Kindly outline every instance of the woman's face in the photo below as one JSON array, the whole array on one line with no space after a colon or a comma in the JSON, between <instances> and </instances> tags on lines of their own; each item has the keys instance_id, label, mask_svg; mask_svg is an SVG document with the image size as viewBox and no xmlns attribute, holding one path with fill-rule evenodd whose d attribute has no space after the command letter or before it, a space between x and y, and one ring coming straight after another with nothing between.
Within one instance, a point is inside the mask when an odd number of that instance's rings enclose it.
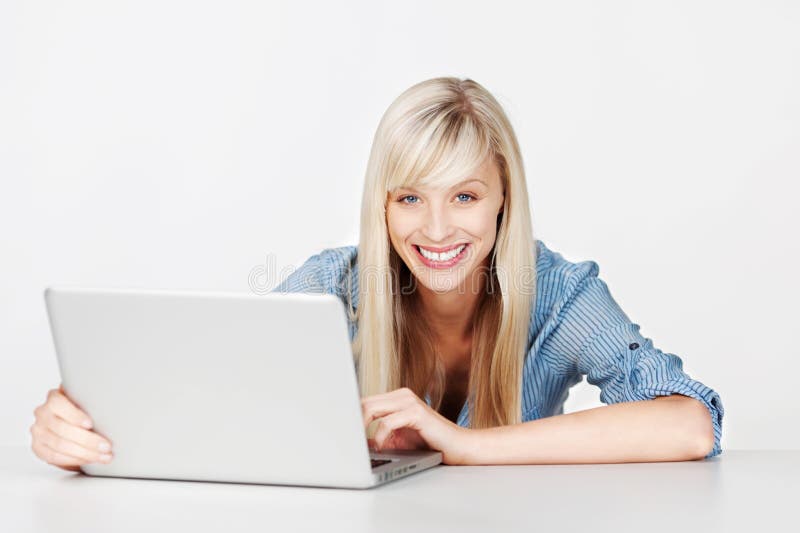
<instances>
[{"instance_id":1,"label":"woman's face","mask_svg":"<svg viewBox=\"0 0 800 533\"><path fill-rule=\"evenodd\" d=\"M421 284L433 291L440 293L453 291L478 290L483 287L472 287L479 281L488 277L488 256L496 240L497 217L503 206L504 193L499 170L493 158L489 157L475 172L460 183L446 190L425 188L420 189L402 188L392 191L388 196L386 214L389 234L392 246Z\"/></svg>"}]
</instances>

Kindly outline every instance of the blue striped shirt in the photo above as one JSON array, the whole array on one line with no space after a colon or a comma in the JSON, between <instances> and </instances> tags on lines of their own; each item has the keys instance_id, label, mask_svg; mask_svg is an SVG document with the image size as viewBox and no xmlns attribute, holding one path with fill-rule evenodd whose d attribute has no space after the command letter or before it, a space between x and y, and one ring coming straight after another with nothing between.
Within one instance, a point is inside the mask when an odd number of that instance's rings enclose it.
<instances>
[{"instance_id":1,"label":"blue striped shirt","mask_svg":"<svg viewBox=\"0 0 800 533\"><path fill-rule=\"evenodd\" d=\"M639 332L640 326L632 322L613 299L605 282L598 278L599 267L595 261L569 262L536 239L536 301L531 312L527 350L523 368L522 391L522 422L561 414L570 388L586 376L589 383L600 387L600 400L606 404L652 399L658 396L680 394L700 400L708 409L712 419L715 439L713 448L706 458L721 454L721 433L724 410L719 394L699 381L693 379L682 370L682 361L677 355L663 352ZM358 304L357 246L346 246L326 249L313 256L274 288L270 292L319 292L337 295L346 307L348 293L352 294L353 311ZM458 425L469 428L468 405L465 401L457 421ZM356 336L357 324L348 318L350 340Z\"/></svg>"}]
</instances>

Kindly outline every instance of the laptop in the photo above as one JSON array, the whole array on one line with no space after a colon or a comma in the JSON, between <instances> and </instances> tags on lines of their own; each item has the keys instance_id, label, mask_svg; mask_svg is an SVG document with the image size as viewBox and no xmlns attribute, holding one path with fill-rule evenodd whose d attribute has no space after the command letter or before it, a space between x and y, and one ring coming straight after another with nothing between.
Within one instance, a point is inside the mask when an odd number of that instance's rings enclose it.
<instances>
[{"instance_id":1,"label":"laptop","mask_svg":"<svg viewBox=\"0 0 800 533\"><path fill-rule=\"evenodd\" d=\"M63 385L68 396L93 419L95 430L113 442L114 458L111 463L82 466L82 472L94 476L355 488L373 487L432 467L442 462L440 451L370 450L366 438L344 304L336 295L309 293L273 293L258 295L248 293L47 287L45 301Z\"/></svg>"}]
</instances>

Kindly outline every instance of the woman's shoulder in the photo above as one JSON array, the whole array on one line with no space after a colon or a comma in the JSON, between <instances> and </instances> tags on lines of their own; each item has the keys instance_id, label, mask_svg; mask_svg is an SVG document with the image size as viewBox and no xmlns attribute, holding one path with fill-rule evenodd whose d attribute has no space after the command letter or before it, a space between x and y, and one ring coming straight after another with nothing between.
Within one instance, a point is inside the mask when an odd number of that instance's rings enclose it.
<instances>
[{"instance_id":1,"label":"woman's shoulder","mask_svg":"<svg viewBox=\"0 0 800 533\"><path fill-rule=\"evenodd\" d=\"M350 278L347 274L355 271L356 246L342 246L338 247L326 248L306 259L300 267L292 269L288 276L275 286L270 292L316 292L341 295L342 290L347 286L342 281Z\"/></svg>"},{"instance_id":2,"label":"woman's shoulder","mask_svg":"<svg viewBox=\"0 0 800 533\"><path fill-rule=\"evenodd\" d=\"M335 247L323 249L320 253L322 255L330 262L331 268L342 270L349 268L356 262L358 247L355 245L347 245L345 246Z\"/></svg>"},{"instance_id":3,"label":"woman's shoulder","mask_svg":"<svg viewBox=\"0 0 800 533\"><path fill-rule=\"evenodd\" d=\"M599 280L587 281L598 277L599 265L593 260L573 261L566 259L563 255L537 240L537 273L535 303L531 308L528 345L529 349L540 334L555 328L563 318L561 311L584 291L590 291L589 298L593 305L604 306L603 294L596 293L596 285Z\"/></svg>"},{"instance_id":4,"label":"woman's shoulder","mask_svg":"<svg viewBox=\"0 0 800 533\"><path fill-rule=\"evenodd\" d=\"M345 246L326 248L319 253L327 263L327 267L329 275L329 285L325 291L343 297L357 290L357 263L358 247L355 245L347 245Z\"/></svg>"},{"instance_id":5,"label":"woman's shoulder","mask_svg":"<svg viewBox=\"0 0 800 533\"><path fill-rule=\"evenodd\" d=\"M599 271L599 265L593 260L571 261L541 241L537 239L537 268L535 304L531 310L531 321L532 333L537 330L553 315L587 286L586 280L590 278L597 278Z\"/></svg>"},{"instance_id":6,"label":"woman's shoulder","mask_svg":"<svg viewBox=\"0 0 800 533\"><path fill-rule=\"evenodd\" d=\"M586 260L574 262L567 259L560 253L547 246L545 243L537 239L536 241L537 253L537 277L544 277L549 280L557 280L563 285L570 287L575 285L587 277L597 276L599 272L599 266L594 260Z\"/></svg>"}]
</instances>

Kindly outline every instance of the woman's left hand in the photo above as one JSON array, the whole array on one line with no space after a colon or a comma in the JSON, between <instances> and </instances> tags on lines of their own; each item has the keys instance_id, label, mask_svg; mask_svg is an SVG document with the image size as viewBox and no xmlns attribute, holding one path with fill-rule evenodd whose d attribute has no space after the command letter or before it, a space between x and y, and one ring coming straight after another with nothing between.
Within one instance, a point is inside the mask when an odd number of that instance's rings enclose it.
<instances>
[{"instance_id":1,"label":"woman's left hand","mask_svg":"<svg viewBox=\"0 0 800 533\"><path fill-rule=\"evenodd\" d=\"M377 450L386 449L418 449L428 447L442 452L444 464L465 464L471 434L471 430L455 424L434 410L424 401L408 388L401 388L390 392L361 398L362 413L366 429L375 419L378 423L372 443Z\"/></svg>"}]
</instances>

